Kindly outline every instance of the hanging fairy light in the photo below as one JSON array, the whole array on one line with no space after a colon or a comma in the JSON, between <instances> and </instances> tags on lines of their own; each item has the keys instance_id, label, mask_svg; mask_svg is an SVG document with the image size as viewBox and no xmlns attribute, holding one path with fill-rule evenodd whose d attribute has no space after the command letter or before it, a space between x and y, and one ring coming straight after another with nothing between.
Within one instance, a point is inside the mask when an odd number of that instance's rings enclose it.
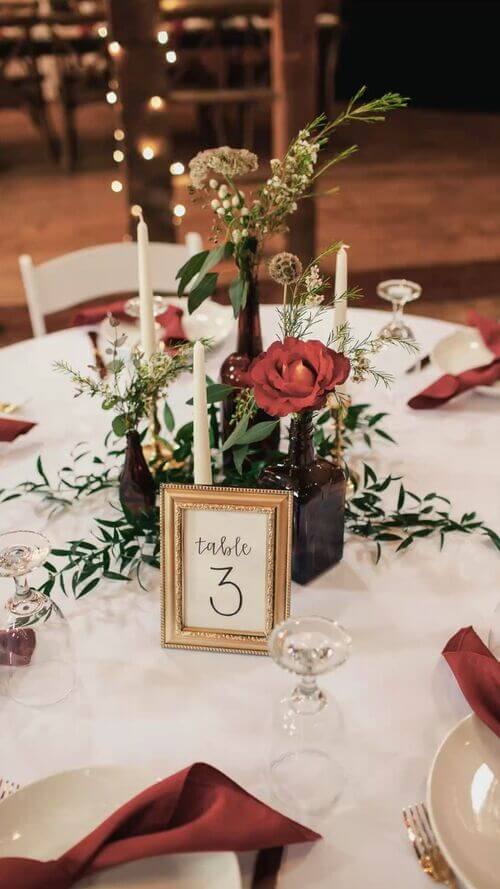
<instances>
[{"instance_id":1,"label":"hanging fairy light","mask_svg":"<svg viewBox=\"0 0 500 889\"><path fill-rule=\"evenodd\" d=\"M172 64L176 62L177 58L177 55L175 50L170 50L166 52L165 57L168 63Z\"/></svg>"},{"instance_id":2,"label":"hanging fairy light","mask_svg":"<svg viewBox=\"0 0 500 889\"><path fill-rule=\"evenodd\" d=\"M115 193L120 193L123 189L123 185L121 181L116 179L111 182L111 190Z\"/></svg>"},{"instance_id":3,"label":"hanging fairy light","mask_svg":"<svg viewBox=\"0 0 500 889\"><path fill-rule=\"evenodd\" d=\"M108 45L108 50L111 55L116 57L116 56L120 54L122 48L120 43L117 41L111 41Z\"/></svg>"},{"instance_id":4,"label":"hanging fairy light","mask_svg":"<svg viewBox=\"0 0 500 889\"><path fill-rule=\"evenodd\" d=\"M155 95L149 98L148 104L152 110L162 110L165 105L164 100L159 95Z\"/></svg>"},{"instance_id":5,"label":"hanging fairy light","mask_svg":"<svg viewBox=\"0 0 500 889\"><path fill-rule=\"evenodd\" d=\"M142 214L142 208L139 204L135 204L131 206L130 211L132 216L136 217L140 217Z\"/></svg>"},{"instance_id":6,"label":"hanging fairy light","mask_svg":"<svg viewBox=\"0 0 500 889\"><path fill-rule=\"evenodd\" d=\"M107 25L100 25L97 30L98 36L102 38L106 38L108 34L108 30L106 26Z\"/></svg>"},{"instance_id":7,"label":"hanging fairy light","mask_svg":"<svg viewBox=\"0 0 500 889\"><path fill-rule=\"evenodd\" d=\"M141 150L142 157L146 160L152 160L155 156L155 152L154 148L150 145L145 145Z\"/></svg>"},{"instance_id":8,"label":"hanging fairy light","mask_svg":"<svg viewBox=\"0 0 500 889\"><path fill-rule=\"evenodd\" d=\"M120 128L116 128L114 131L114 137L115 141L119 142L124 140L125 136L124 130Z\"/></svg>"},{"instance_id":9,"label":"hanging fairy light","mask_svg":"<svg viewBox=\"0 0 500 889\"><path fill-rule=\"evenodd\" d=\"M114 90L109 90L106 94L106 100L110 105L114 105L118 101L118 97L116 91Z\"/></svg>"},{"instance_id":10,"label":"hanging fairy light","mask_svg":"<svg viewBox=\"0 0 500 889\"><path fill-rule=\"evenodd\" d=\"M185 171L185 167L182 162L176 161L178 162L173 162L170 166L170 173L174 176L182 175Z\"/></svg>"},{"instance_id":11,"label":"hanging fairy light","mask_svg":"<svg viewBox=\"0 0 500 889\"><path fill-rule=\"evenodd\" d=\"M182 218L185 214L186 212L186 208L183 204L179 203L174 206L173 211L174 215L178 218Z\"/></svg>"},{"instance_id":12,"label":"hanging fairy light","mask_svg":"<svg viewBox=\"0 0 500 889\"><path fill-rule=\"evenodd\" d=\"M117 163L121 163L124 159L124 152L120 149L115 149L113 152L113 160Z\"/></svg>"},{"instance_id":13,"label":"hanging fairy light","mask_svg":"<svg viewBox=\"0 0 500 889\"><path fill-rule=\"evenodd\" d=\"M169 36L167 31L165 30L160 30L157 34L157 38L158 42L162 45L164 45L168 43Z\"/></svg>"}]
</instances>

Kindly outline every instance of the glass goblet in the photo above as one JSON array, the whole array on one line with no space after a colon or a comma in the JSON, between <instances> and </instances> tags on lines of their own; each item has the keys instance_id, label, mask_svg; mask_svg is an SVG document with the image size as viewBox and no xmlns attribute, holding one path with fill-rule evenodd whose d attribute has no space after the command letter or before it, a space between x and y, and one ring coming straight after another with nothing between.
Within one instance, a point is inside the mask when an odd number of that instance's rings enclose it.
<instances>
[{"instance_id":1,"label":"glass goblet","mask_svg":"<svg viewBox=\"0 0 500 889\"><path fill-rule=\"evenodd\" d=\"M140 298L137 296L127 300L124 306L124 312L130 317L136 320L140 319ZM152 300L153 314L155 318L163 314L167 309L169 302L166 297L158 295L154 295ZM156 339L158 340L162 331L161 325L157 322L155 322Z\"/></svg>"},{"instance_id":2,"label":"glass goblet","mask_svg":"<svg viewBox=\"0 0 500 889\"><path fill-rule=\"evenodd\" d=\"M404 308L406 304L415 300L421 296L422 288L418 283L403 279L390 279L377 284L377 296L392 303L393 314L391 319L380 331L379 336L386 338L410 340L416 340L413 332L403 319Z\"/></svg>"},{"instance_id":3,"label":"glass goblet","mask_svg":"<svg viewBox=\"0 0 500 889\"><path fill-rule=\"evenodd\" d=\"M488 637L488 647L498 660L500 660L500 602L496 607L493 615Z\"/></svg>"},{"instance_id":4,"label":"glass goblet","mask_svg":"<svg viewBox=\"0 0 500 889\"><path fill-rule=\"evenodd\" d=\"M8 598L0 612L0 665L8 668L6 686L7 694L19 703L34 706L56 703L66 697L74 687L74 663L70 628L60 609L48 596L28 584L27 575L34 569L42 565L50 552L50 542L43 534L29 531L12 531L0 535L0 577L13 577L15 585L14 595Z\"/></svg>"},{"instance_id":5,"label":"glass goblet","mask_svg":"<svg viewBox=\"0 0 500 889\"><path fill-rule=\"evenodd\" d=\"M270 655L278 665L300 677L298 683L290 695L282 699L275 708L270 768L272 789L280 801L291 806L299 812L318 814L328 811L341 793L344 783L343 771L334 752L340 741L341 723L339 708L317 684L316 676L333 670L348 658L352 640L337 622L321 617L289 618L273 630L268 643Z\"/></svg>"}]
</instances>

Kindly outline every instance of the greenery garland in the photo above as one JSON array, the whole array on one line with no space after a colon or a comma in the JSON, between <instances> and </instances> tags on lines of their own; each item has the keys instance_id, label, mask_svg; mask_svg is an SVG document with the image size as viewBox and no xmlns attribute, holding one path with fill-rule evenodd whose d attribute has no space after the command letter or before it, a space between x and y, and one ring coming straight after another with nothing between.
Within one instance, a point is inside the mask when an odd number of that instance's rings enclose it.
<instances>
[{"instance_id":1,"label":"greenery garland","mask_svg":"<svg viewBox=\"0 0 500 889\"><path fill-rule=\"evenodd\" d=\"M345 524L348 533L373 541L375 562L380 559L383 543L395 546L396 552L406 550L420 538L436 536L442 548L449 533L482 533L500 552L500 536L477 517L475 512L465 513L460 519L452 516L449 500L435 492L420 496L405 488L401 477L389 475L379 478L371 465L363 462L363 473L353 495L346 503ZM109 503L111 517L96 518L90 537L67 541L66 547L53 549L51 555L64 561L59 567L48 561L44 565L47 576L40 588L49 595L58 582L63 593L81 598L96 588L102 578L117 581L136 579L143 586L142 569L146 566L160 569L159 510L136 518L126 514L117 497ZM51 513L67 509L85 498L107 490L116 492L124 451L110 433L104 443L103 456L92 454L87 445L79 444L52 482L47 475L41 457L37 458L35 479L21 483L12 490L0 489L0 503L29 494L40 497ZM369 403L350 406L346 413L344 443L349 448L361 440L370 448L378 438L395 443L381 424L388 415L382 412L372 413ZM155 479L158 486L163 482L193 483L192 457L193 425L190 421L174 434L170 467L156 473ZM255 487L264 463L254 458L226 474L218 483L234 486ZM211 448L220 449L218 404L227 393L221 384L208 383ZM314 437L318 454L328 456L334 447L330 412L326 411L316 417ZM173 416L170 408L165 404L165 419L173 429ZM387 508L387 494L394 493L393 508ZM90 467L83 469L85 460L90 461Z\"/></svg>"}]
</instances>

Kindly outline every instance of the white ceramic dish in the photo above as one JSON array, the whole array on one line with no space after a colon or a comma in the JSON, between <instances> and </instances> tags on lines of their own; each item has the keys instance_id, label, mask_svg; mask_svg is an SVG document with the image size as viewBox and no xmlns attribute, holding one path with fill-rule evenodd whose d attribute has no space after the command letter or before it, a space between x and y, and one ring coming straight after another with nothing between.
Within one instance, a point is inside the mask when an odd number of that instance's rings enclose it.
<instances>
[{"instance_id":1,"label":"white ceramic dish","mask_svg":"<svg viewBox=\"0 0 500 889\"><path fill-rule=\"evenodd\" d=\"M458 374L490 363L496 356L486 347L479 331L474 328L462 328L439 341L431 352L431 363L442 373ZM479 386L474 390L491 397L500 397L500 380L491 386Z\"/></svg>"},{"instance_id":2,"label":"white ceramic dish","mask_svg":"<svg viewBox=\"0 0 500 889\"><path fill-rule=\"evenodd\" d=\"M182 319L183 328L188 339L194 341L203 337L211 340L211 348L215 349L225 341L231 332L235 323L232 308L228 306L223 306L208 298L191 316L187 310L187 298L168 297L167 300L168 304L181 307L184 312ZM123 321L121 324L128 337L128 345L133 348L139 341L139 324L131 321ZM104 318L99 327L100 346L102 350L103 341L114 338L108 321Z\"/></svg>"},{"instance_id":3,"label":"white ceramic dish","mask_svg":"<svg viewBox=\"0 0 500 889\"><path fill-rule=\"evenodd\" d=\"M500 883L500 739L475 716L471 715L459 723L445 738L435 756L428 779L427 796L430 819L440 846L446 858L467 889L499 889Z\"/></svg>"},{"instance_id":4,"label":"white ceramic dish","mask_svg":"<svg viewBox=\"0 0 500 889\"><path fill-rule=\"evenodd\" d=\"M121 805L160 777L145 769L140 769L102 766L60 773L26 786L0 804L0 857L19 856L48 860L58 857L84 837ZM203 853L163 856L134 862L104 871L79 883L81 887L105 889L182 889L241 889L241 877L237 857L233 852Z\"/></svg>"}]
</instances>

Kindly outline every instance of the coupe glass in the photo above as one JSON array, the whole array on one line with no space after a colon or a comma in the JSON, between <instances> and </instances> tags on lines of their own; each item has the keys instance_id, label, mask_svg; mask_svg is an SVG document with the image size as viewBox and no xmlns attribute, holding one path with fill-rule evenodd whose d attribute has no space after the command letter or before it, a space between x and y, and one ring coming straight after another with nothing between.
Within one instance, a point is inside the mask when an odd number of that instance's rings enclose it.
<instances>
[{"instance_id":1,"label":"coupe glass","mask_svg":"<svg viewBox=\"0 0 500 889\"><path fill-rule=\"evenodd\" d=\"M22 704L36 706L55 703L66 697L74 687L74 663L69 625L57 605L48 596L28 585L27 574L44 563L50 551L50 542L43 534L30 531L12 531L0 535L0 576L14 578L15 594L6 600L0 613L0 665L7 668L6 690L10 697Z\"/></svg>"},{"instance_id":2,"label":"coupe glass","mask_svg":"<svg viewBox=\"0 0 500 889\"><path fill-rule=\"evenodd\" d=\"M411 328L404 322L403 315L405 305L419 298L422 292L422 287L417 283L403 279L392 279L381 282L377 286L377 295L381 298L388 301L392 304L393 313L391 321L382 328L379 335L382 337L414 340L415 338Z\"/></svg>"},{"instance_id":3,"label":"coupe glass","mask_svg":"<svg viewBox=\"0 0 500 889\"><path fill-rule=\"evenodd\" d=\"M270 654L277 664L301 677L291 695L282 699L275 708L270 769L272 790L284 804L293 806L296 810L312 814L321 814L329 809L341 793L344 783L344 773L334 753L339 746L341 723L339 707L317 685L316 677L337 667L348 658L352 639L337 622L321 617L289 618L276 627L270 636L268 646Z\"/></svg>"}]
</instances>

